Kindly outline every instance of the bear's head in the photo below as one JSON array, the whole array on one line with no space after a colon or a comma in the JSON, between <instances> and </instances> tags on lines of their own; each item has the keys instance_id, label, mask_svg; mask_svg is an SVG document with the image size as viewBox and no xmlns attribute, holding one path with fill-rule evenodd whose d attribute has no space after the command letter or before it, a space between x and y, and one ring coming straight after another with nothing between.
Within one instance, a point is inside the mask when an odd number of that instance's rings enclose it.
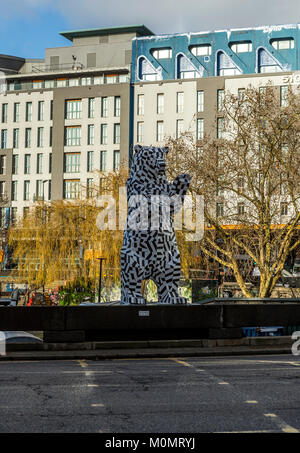
<instances>
[{"instance_id":1,"label":"bear's head","mask_svg":"<svg viewBox=\"0 0 300 453\"><path fill-rule=\"evenodd\" d=\"M170 150L166 147L162 148L154 147L148 147L136 145L134 149L134 152L132 160L130 175L130 180L137 180L141 182L153 182L158 181L165 178L166 160L166 155Z\"/></svg>"}]
</instances>

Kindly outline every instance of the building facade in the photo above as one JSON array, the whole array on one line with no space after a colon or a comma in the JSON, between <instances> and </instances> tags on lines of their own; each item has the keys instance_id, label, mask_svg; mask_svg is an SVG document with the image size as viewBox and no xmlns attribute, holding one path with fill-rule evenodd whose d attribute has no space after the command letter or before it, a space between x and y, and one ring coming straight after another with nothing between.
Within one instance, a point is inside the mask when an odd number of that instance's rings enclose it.
<instances>
[{"instance_id":1,"label":"building facade","mask_svg":"<svg viewBox=\"0 0 300 453\"><path fill-rule=\"evenodd\" d=\"M206 132L220 133L219 107L226 89L235 92L250 85L265 86L269 81L277 87L280 96L291 79L300 83L300 46L300 25L295 25L156 36L145 25L135 26L73 31L60 33L72 44L65 47L45 49L45 59L29 59L0 55L0 69L5 88L0 95L1 144L0 155L1 226L24 214L36 200L71 200L76 198L93 183L97 182L98 172L118 169L121 163L128 165L133 144L162 145L168 136L177 137L187 130L199 141Z\"/></svg>"}]
</instances>

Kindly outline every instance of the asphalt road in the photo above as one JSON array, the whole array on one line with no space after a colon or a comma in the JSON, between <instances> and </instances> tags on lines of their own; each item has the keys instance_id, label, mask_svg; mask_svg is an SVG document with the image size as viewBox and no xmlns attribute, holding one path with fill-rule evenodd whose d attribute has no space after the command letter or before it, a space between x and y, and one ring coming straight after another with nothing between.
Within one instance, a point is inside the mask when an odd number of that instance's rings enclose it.
<instances>
[{"instance_id":1,"label":"asphalt road","mask_svg":"<svg viewBox=\"0 0 300 453\"><path fill-rule=\"evenodd\" d=\"M6 433L190 433L223 432L300 432L300 356L287 355L269 356L169 359L146 359L94 361L48 361L0 362L0 433Z\"/></svg>"}]
</instances>

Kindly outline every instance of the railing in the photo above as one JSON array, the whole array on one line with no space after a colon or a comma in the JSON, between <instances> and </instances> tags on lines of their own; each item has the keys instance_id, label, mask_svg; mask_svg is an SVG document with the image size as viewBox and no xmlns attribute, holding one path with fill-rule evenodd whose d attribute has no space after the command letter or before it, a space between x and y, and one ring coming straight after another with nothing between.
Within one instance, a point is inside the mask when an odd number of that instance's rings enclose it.
<instances>
[{"instance_id":1,"label":"railing","mask_svg":"<svg viewBox=\"0 0 300 453\"><path fill-rule=\"evenodd\" d=\"M104 75L100 76L89 76L77 78L67 78L63 81L55 79L51 80L46 80L23 82L15 81L11 82L10 83L8 79L7 90L8 92L15 91L26 91L57 88L64 87L88 86L108 84L123 83L130 83L130 77L126 74L120 74L115 76Z\"/></svg>"},{"instance_id":2,"label":"railing","mask_svg":"<svg viewBox=\"0 0 300 453\"><path fill-rule=\"evenodd\" d=\"M82 63L72 62L74 63L56 64L32 66L32 72L37 73L45 72L58 71L62 71L66 70L70 71L71 70L76 71L84 69L84 65Z\"/></svg>"}]
</instances>

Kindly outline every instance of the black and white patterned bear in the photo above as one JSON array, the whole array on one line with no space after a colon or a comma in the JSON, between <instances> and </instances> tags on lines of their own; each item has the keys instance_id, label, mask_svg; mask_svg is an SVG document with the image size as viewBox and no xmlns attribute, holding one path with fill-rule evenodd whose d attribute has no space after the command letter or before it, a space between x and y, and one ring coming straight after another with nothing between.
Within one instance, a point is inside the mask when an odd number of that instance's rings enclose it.
<instances>
[{"instance_id":1,"label":"black and white patterned bear","mask_svg":"<svg viewBox=\"0 0 300 453\"><path fill-rule=\"evenodd\" d=\"M157 286L158 298L158 304L184 304L187 300L178 294L178 286L181 270L179 253L174 228L174 214L180 210L190 183L190 177L187 173L176 177L173 183L169 183L165 173L167 148L146 147L137 145L133 156L130 175L126 184L127 189L128 211L127 220L121 252L121 304L145 304L146 301L141 292L142 281L152 279Z\"/></svg>"}]
</instances>

